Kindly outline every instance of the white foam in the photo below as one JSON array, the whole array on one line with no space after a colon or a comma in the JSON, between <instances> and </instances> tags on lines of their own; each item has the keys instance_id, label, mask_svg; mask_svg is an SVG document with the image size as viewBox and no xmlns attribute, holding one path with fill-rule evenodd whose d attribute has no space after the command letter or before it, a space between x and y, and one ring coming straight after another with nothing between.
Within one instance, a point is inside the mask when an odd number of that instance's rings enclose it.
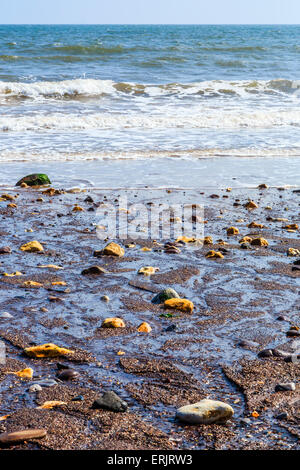
<instances>
[{"instance_id":1,"label":"white foam","mask_svg":"<svg viewBox=\"0 0 300 470\"><path fill-rule=\"evenodd\" d=\"M157 114L134 113L114 114L107 113L81 114L54 113L47 115L42 114L0 117L0 130L4 131L25 132L34 132L52 130L61 131L92 130L99 129L103 130L108 129L122 130L127 129L170 129L174 128L187 129L237 129L241 128L256 129L268 129L286 126L300 127L300 108L292 108L285 111L280 109L244 110L237 109L232 111L226 110L222 111L202 108L196 109L194 108L190 111L184 110L175 114L169 114L165 112L161 115Z\"/></svg>"}]
</instances>

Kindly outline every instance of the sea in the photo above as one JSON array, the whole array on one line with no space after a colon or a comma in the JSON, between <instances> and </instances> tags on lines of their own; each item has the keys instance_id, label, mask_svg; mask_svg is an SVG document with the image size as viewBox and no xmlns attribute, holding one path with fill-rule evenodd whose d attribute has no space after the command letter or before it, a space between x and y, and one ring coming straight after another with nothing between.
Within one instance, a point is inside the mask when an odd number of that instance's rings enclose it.
<instances>
[{"instance_id":1,"label":"sea","mask_svg":"<svg viewBox=\"0 0 300 470\"><path fill-rule=\"evenodd\" d=\"M251 186L262 180L281 185L300 186L300 26L279 25L11 25L1 25L0 30L0 185L32 171L49 171L60 184L67 179L74 184L100 187L149 185L184 187L238 185Z\"/></svg>"}]
</instances>

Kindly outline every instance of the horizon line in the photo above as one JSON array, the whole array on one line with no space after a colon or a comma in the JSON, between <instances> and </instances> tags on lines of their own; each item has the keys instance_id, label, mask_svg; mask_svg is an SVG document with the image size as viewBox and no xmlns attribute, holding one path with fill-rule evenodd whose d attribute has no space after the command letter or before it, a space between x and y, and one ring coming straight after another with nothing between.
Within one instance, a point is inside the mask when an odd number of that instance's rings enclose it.
<instances>
[{"instance_id":1,"label":"horizon line","mask_svg":"<svg viewBox=\"0 0 300 470\"><path fill-rule=\"evenodd\" d=\"M300 23L0 23L0 26L300 26Z\"/></svg>"}]
</instances>

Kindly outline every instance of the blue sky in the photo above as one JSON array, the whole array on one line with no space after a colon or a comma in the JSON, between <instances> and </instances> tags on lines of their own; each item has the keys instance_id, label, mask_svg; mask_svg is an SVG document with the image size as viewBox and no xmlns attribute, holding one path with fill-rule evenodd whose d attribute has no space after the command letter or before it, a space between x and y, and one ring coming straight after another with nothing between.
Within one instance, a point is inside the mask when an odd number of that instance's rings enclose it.
<instances>
[{"instance_id":1,"label":"blue sky","mask_svg":"<svg viewBox=\"0 0 300 470\"><path fill-rule=\"evenodd\" d=\"M1 7L0 24L48 23L111 24L115 23L128 24L141 24L168 23L183 24L187 23L198 24L206 23L211 24L221 23L237 24L241 23L268 24L300 23L300 0L1 0Z\"/></svg>"}]
</instances>

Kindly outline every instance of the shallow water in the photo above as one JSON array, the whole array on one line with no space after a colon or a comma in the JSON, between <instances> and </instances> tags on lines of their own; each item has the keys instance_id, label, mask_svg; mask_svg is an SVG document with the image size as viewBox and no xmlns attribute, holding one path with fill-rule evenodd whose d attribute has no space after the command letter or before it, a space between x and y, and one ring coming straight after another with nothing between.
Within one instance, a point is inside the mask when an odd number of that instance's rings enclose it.
<instances>
[{"instance_id":1,"label":"shallow water","mask_svg":"<svg viewBox=\"0 0 300 470\"><path fill-rule=\"evenodd\" d=\"M115 160L103 161L91 160L82 162L76 161L49 163L21 163L6 163L2 165L0 176L0 186L14 186L16 182L26 174L37 172L47 172L54 186L66 188L72 187L91 188L120 188L124 189L133 188L169 188L202 189L209 188L213 189L230 187L235 188L248 188L255 187L262 183L272 186L287 186L296 187L300 186L299 158L295 157L261 158L245 158L228 157L192 159L170 158L131 160Z\"/></svg>"}]
</instances>

